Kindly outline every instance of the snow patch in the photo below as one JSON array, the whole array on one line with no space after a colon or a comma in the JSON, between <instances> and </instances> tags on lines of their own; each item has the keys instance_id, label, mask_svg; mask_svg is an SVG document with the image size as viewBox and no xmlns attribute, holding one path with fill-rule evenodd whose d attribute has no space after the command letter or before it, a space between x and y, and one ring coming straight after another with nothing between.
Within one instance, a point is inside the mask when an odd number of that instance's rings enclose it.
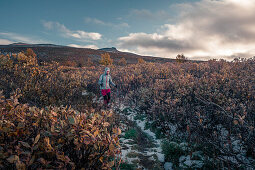
<instances>
[{"instance_id":1,"label":"snow patch","mask_svg":"<svg viewBox=\"0 0 255 170\"><path fill-rule=\"evenodd\" d=\"M165 170L173 170L173 166L172 168L173 164L174 163L169 162L165 162L164 167Z\"/></svg>"},{"instance_id":2,"label":"snow patch","mask_svg":"<svg viewBox=\"0 0 255 170\"><path fill-rule=\"evenodd\" d=\"M145 129L145 126L146 120L136 120L134 119L137 114L135 111L133 111L127 110L128 114L129 115L124 115L131 121L136 122L137 126L141 128L142 131L152 138L155 143L157 147L156 148L152 148L151 151L146 152L147 154L147 156L152 156L150 155L156 154L158 158L158 159L160 162L164 162L165 157L163 153L162 152L161 144L162 140L160 139L156 139L156 137L155 133L154 133L148 129Z\"/></svg>"},{"instance_id":3,"label":"snow patch","mask_svg":"<svg viewBox=\"0 0 255 170\"><path fill-rule=\"evenodd\" d=\"M204 164L203 161L199 160L191 160L190 155L186 155L188 156L181 156L179 159L180 165L179 163L180 168L202 168Z\"/></svg>"}]
</instances>

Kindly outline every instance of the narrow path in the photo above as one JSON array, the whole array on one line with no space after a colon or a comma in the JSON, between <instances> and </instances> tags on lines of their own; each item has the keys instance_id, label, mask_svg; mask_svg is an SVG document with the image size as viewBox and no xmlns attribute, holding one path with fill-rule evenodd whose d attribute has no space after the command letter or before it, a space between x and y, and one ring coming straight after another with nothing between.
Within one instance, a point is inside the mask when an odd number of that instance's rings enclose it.
<instances>
[{"instance_id":1,"label":"narrow path","mask_svg":"<svg viewBox=\"0 0 255 170\"><path fill-rule=\"evenodd\" d=\"M146 170L164 170L164 169L168 170L172 170L172 164L166 163L164 161L164 154L162 153L161 144L162 139L157 139L155 133L146 128L146 116L131 108L122 104L118 104L119 100L118 100L112 103L112 109L116 114L116 120L118 124L122 131L120 139L121 149L122 150L121 157L124 163L122 163L120 169L123 170L139 170L137 169ZM92 101L99 104L103 102L103 97L98 98L95 96Z\"/></svg>"},{"instance_id":2,"label":"narrow path","mask_svg":"<svg viewBox=\"0 0 255 170\"><path fill-rule=\"evenodd\" d=\"M128 107L122 106L113 106L114 110L119 114L120 124L122 131L120 141L122 148L122 158L126 163L126 167L122 167L121 169L153 169L164 170L164 154L162 154L162 150L160 145L162 140L156 139L156 135L148 129L145 129L146 120L145 117L141 116L143 114L138 113L134 110Z\"/></svg>"}]
</instances>

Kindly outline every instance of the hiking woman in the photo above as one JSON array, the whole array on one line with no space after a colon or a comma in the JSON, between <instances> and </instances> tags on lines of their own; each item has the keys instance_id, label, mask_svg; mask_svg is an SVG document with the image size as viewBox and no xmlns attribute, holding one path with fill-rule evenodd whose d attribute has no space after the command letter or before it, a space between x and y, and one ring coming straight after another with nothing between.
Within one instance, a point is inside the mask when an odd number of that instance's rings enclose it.
<instances>
[{"instance_id":1,"label":"hiking woman","mask_svg":"<svg viewBox=\"0 0 255 170\"><path fill-rule=\"evenodd\" d=\"M112 81L112 79L110 75L110 68L106 67L105 70L104 74L101 75L99 79L98 83L100 86L101 92L103 96L104 100L104 106L108 108L110 107L109 104L110 100L110 96L111 90L110 85L117 87L117 85L115 85Z\"/></svg>"}]
</instances>

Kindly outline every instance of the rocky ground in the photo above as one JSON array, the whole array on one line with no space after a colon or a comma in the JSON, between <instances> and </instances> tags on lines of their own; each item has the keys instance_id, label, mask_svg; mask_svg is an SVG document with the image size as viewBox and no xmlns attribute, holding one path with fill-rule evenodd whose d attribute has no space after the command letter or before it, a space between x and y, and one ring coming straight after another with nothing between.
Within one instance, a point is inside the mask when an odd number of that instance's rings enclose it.
<instances>
[{"instance_id":1,"label":"rocky ground","mask_svg":"<svg viewBox=\"0 0 255 170\"><path fill-rule=\"evenodd\" d=\"M121 149L122 150L121 155L123 162L120 167L121 170L126 170L149 169L157 170L186 169L202 169L206 167L210 169L214 167L209 164L215 161L211 159L213 158L204 157L204 153L199 149L202 149L197 146L193 146L184 141L177 141L169 139L165 139L164 135L159 136L159 134L156 134L155 130L151 131L151 125L154 123L146 119L146 115L137 110L130 107L129 104L124 104L118 100L113 102L110 109L106 109L114 112L117 125L121 128L122 132L120 137ZM176 125L169 124L170 129L169 134L173 136L177 134L181 136L184 135L176 132ZM240 145L237 140L233 140L233 148L239 151L240 149ZM246 158L244 153L238 155L247 162L254 162L254 160L250 158ZM218 130L220 130L223 138L227 134L226 129L223 128ZM103 103L103 99L101 98L97 99L95 98L94 102ZM163 154L163 149L167 150L168 155ZM165 147L163 145L165 140L167 141ZM231 158L230 161L235 162L236 160ZM189 154L192 149L192 156ZM248 169L253 169L250 165ZM225 169L224 165L221 169ZM220 126L216 128L220 128Z\"/></svg>"},{"instance_id":2,"label":"rocky ground","mask_svg":"<svg viewBox=\"0 0 255 170\"><path fill-rule=\"evenodd\" d=\"M121 169L156 169L160 170L167 169L172 169L172 164L169 162L164 162L164 154L162 153L161 144L162 139L157 139L155 134L145 127L146 121L145 116L141 116L144 114L139 113L135 110L127 106L121 105L116 105L111 108L118 114L119 125L122 130L121 138L120 139L122 150L121 155L122 159L125 163L121 165Z\"/></svg>"}]
</instances>

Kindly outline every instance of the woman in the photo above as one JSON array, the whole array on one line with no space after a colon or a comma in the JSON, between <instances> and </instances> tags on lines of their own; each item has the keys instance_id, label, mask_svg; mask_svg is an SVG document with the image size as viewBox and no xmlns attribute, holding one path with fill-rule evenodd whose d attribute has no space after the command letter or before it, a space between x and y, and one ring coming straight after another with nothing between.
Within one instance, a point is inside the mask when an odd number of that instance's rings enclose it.
<instances>
[{"instance_id":1,"label":"woman","mask_svg":"<svg viewBox=\"0 0 255 170\"><path fill-rule=\"evenodd\" d=\"M110 100L110 96L111 90L110 85L112 85L116 87L118 86L116 85L112 82L112 79L110 75L110 68L106 67L105 70L104 74L101 75L99 79L98 83L100 86L101 92L103 96L104 100L104 106L108 108L110 107L109 104Z\"/></svg>"}]
</instances>

